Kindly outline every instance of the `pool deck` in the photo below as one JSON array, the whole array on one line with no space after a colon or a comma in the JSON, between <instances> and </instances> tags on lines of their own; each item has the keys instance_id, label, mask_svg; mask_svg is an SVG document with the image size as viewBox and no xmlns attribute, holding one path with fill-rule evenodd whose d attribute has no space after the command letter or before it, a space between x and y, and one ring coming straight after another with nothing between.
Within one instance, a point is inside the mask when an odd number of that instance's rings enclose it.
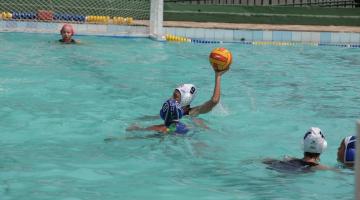
<instances>
[{"instance_id":1,"label":"pool deck","mask_svg":"<svg viewBox=\"0 0 360 200\"><path fill-rule=\"evenodd\" d=\"M162 37L156 38L160 40L167 39L163 36L176 36L171 40L182 41L184 37L198 43L221 42L239 42L243 41L250 42L262 42L287 43L291 42L300 43L308 43L322 45L336 45L360 48L360 26L325 26L303 25L283 25L261 24L216 23L210 22L206 23L194 22L170 21L163 21L164 28ZM78 35L97 35L106 36L129 37L149 37L150 28L149 27L149 21L145 21L135 20L131 26L124 24L119 25L111 23L107 24L81 23L74 23L73 25ZM28 21L0 20L0 32L21 32L44 33L58 33L64 22L40 22Z\"/></svg>"},{"instance_id":2,"label":"pool deck","mask_svg":"<svg viewBox=\"0 0 360 200\"><path fill-rule=\"evenodd\" d=\"M360 27L352 26L329 26L307 25L285 25L263 24L247 24L225 23L202 22L168 21L164 21L163 26L166 27L172 27L195 28L200 28L223 29L230 29L235 30L233 29L244 30L256 30L277 31L275 30L284 31L297 31L320 32L345 32L360 33ZM141 25L148 25L148 21L138 21L134 24Z\"/></svg>"}]
</instances>

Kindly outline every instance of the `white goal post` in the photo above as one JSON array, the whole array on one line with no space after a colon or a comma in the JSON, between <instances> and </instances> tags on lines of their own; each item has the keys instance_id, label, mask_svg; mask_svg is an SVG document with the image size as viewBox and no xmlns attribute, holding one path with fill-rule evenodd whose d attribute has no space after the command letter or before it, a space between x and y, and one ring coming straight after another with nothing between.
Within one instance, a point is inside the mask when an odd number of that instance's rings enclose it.
<instances>
[{"instance_id":1,"label":"white goal post","mask_svg":"<svg viewBox=\"0 0 360 200\"><path fill-rule=\"evenodd\" d=\"M357 127L357 132L356 145L356 149L355 166L356 179L355 188L355 198L356 200L360 200L360 166L360 132L360 120L358 120L356 125Z\"/></svg>"},{"instance_id":2,"label":"white goal post","mask_svg":"<svg viewBox=\"0 0 360 200\"><path fill-rule=\"evenodd\" d=\"M149 27L150 31L150 37L151 37L158 40L163 40L163 14L164 0L151 0L150 17Z\"/></svg>"}]
</instances>

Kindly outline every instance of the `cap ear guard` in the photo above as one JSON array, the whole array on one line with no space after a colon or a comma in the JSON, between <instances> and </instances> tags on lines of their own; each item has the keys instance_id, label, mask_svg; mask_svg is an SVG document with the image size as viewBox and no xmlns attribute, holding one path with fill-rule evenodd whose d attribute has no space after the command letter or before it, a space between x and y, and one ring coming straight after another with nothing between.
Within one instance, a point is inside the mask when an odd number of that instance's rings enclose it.
<instances>
[{"instance_id":1,"label":"cap ear guard","mask_svg":"<svg viewBox=\"0 0 360 200\"><path fill-rule=\"evenodd\" d=\"M321 151L321 153L326 150L327 146L327 141L325 140L324 139Z\"/></svg>"},{"instance_id":2,"label":"cap ear guard","mask_svg":"<svg viewBox=\"0 0 360 200\"><path fill-rule=\"evenodd\" d=\"M348 164L350 163L354 163L355 159L356 148L355 147L356 141L356 137L354 136L349 136L344 139L345 150L344 151L344 163Z\"/></svg>"},{"instance_id":3,"label":"cap ear guard","mask_svg":"<svg viewBox=\"0 0 360 200\"><path fill-rule=\"evenodd\" d=\"M344 159L344 163L354 163L355 159L355 157L356 149L346 149L345 152Z\"/></svg>"}]
</instances>

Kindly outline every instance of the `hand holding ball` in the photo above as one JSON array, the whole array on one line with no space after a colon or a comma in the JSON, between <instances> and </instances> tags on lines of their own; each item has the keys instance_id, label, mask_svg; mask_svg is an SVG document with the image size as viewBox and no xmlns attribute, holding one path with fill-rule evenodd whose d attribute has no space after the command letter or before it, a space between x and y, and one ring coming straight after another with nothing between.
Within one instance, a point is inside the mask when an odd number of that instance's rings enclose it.
<instances>
[{"instance_id":1,"label":"hand holding ball","mask_svg":"<svg viewBox=\"0 0 360 200\"><path fill-rule=\"evenodd\" d=\"M232 55L230 51L225 48L221 47L220 48L216 48L212 50L209 56L209 60L212 66L215 71L219 72L223 71L228 70L232 62Z\"/></svg>"}]
</instances>

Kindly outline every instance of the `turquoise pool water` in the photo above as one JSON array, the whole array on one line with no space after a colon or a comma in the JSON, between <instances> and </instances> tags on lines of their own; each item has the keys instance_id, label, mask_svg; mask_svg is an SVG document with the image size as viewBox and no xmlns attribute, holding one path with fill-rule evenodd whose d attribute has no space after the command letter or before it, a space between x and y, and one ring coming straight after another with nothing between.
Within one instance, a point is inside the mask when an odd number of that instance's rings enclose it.
<instances>
[{"instance_id":1,"label":"turquoise pool water","mask_svg":"<svg viewBox=\"0 0 360 200\"><path fill-rule=\"evenodd\" d=\"M341 139L347 135L355 133L355 120L359 118L360 90L360 49L300 46L291 47L275 46L256 46L236 44L221 44L233 52L234 60L231 70L223 76L221 103L209 114L200 116L211 129L194 128L188 137L171 136L163 138L129 139L134 136L145 136L151 132L125 132L126 128L132 125L146 126L161 123L160 119L143 119L157 114L164 100L171 94L174 87L181 83L194 83L198 88L198 95L193 104L197 105L209 99L213 89L214 74L208 63L207 57L211 49L218 46L156 42L148 39L132 39L101 37L78 37L83 45L61 45L57 43L58 35L14 33L0 33L0 195L2 200L19 199L33 200L52 199L70 200L161 199L217 200L222 199L354 199L354 172L342 169L340 173L328 171L304 174L285 174L267 169L260 161L264 158L281 158L285 155L301 157L300 141L309 126L320 126L326 135L329 146L320 159L323 164L336 167L336 151ZM110 142L103 142L108 137L118 138Z\"/></svg>"}]
</instances>

